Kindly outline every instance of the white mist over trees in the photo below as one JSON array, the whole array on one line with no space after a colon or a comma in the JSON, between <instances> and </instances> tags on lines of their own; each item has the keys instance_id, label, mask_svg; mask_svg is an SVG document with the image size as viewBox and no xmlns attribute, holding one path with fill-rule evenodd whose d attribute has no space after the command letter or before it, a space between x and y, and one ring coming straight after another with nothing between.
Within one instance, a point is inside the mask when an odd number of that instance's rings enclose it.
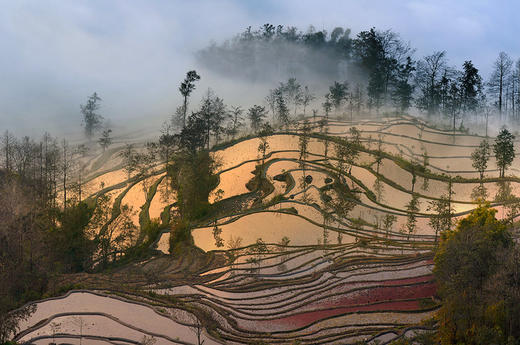
<instances>
[{"instance_id":1,"label":"white mist over trees","mask_svg":"<svg viewBox=\"0 0 520 345\"><path fill-rule=\"evenodd\" d=\"M447 119L453 129L462 128L465 116L471 116L487 120L492 108L499 114L496 119L502 123L519 119L520 115L519 107L520 59L516 63L505 53L501 51L493 65L493 73L487 78L481 75L478 69L469 58L460 67L450 66L447 51L438 51L421 58L415 57L415 50L394 31L372 28L352 36L350 29L338 27L329 32L325 30L316 30L312 25L304 32L290 26L265 24L257 30L250 28L221 44L214 43L197 53L197 58L201 65L222 76L240 81L254 83L274 83L281 80L288 81L269 91L265 100L267 107L279 122L286 123L288 115L303 104L304 111L314 101L322 106L326 116L333 108L336 115L342 112L358 113L365 111L379 113L381 109L401 112L418 111L430 117L439 115ZM325 89L329 90L324 96L314 99L314 93L321 93Z\"/></svg>"},{"instance_id":2,"label":"white mist over trees","mask_svg":"<svg viewBox=\"0 0 520 345\"><path fill-rule=\"evenodd\" d=\"M292 76L297 76L301 79L335 78L339 72L346 73L346 66L339 62L350 59L351 44L350 31L339 28L335 29L329 37L325 31L317 31L312 27L304 34L294 27L275 26L271 24L265 24L261 29L254 31L250 26L242 33L221 45L214 44L207 48L200 51L197 56L201 64L222 75L241 78L250 81L266 82L274 80L287 79Z\"/></svg>"},{"instance_id":3,"label":"white mist over trees","mask_svg":"<svg viewBox=\"0 0 520 345\"><path fill-rule=\"evenodd\" d=\"M103 117L96 112L100 109L100 104L101 99L95 91L88 99L85 105L80 105L81 112L83 119L83 124L86 138L87 137L90 141L94 135L101 129L103 121Z\"/></svg>"}]
</instances>

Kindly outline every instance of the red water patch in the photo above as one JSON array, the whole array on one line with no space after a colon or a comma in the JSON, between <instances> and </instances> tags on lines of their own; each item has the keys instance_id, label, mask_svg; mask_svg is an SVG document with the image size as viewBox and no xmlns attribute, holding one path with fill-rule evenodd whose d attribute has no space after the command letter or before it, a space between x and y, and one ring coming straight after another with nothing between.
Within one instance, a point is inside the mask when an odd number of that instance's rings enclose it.
<instances>
[{"instance_id":1,"label":"red water patch","mask_svg":"<svg viewBox=\"0 0 520 345\"><path fill-rule=\"evenodd\" d=\"M315 302L304 307L313 309L313 311L303 312L293 315L273 320L263 321L277 326L284 325L288 330L303 327L322 319L346 313L373 311L410 311L420 309L419 302L414 299L428 298L435 295L436 289L435 284L430 280L431 276L417 277L425 281L416 285L400 286L394 286L399 281L390 281L390 285L367 289L345 296L339 296ZM399 280L404 284L410 279Z\"/></svg>"},{"instance_id":2,"label":"red water patch","mask_svg":"<svg viewBox=\"0 0 520 345\"><path fill-rule=\"evenodd\" d=\"M281 323L293 329L306 326L316 321L330 317L346 313L369 311L392 311L396 310L401 311L410 311L419 309L419 303L416 301L402 301L398 302L387 302L374 305L343 307L332 309L315 311L298 314L280 319L268 321L279 324Z\"/></svg>"},{"instance_id":3,"label":"red water patch","mask_svg":"<svg viewBox=\"0 0 520 345\"><path fill-rule=\"evenodd\" d=\"M395 280L391 280L381 281L382 285L399 285L417 283L425 282L430 281L433 279L433 275L423 275L425 276L414 277L402 279Z\"/></svg>"}]
</instances>

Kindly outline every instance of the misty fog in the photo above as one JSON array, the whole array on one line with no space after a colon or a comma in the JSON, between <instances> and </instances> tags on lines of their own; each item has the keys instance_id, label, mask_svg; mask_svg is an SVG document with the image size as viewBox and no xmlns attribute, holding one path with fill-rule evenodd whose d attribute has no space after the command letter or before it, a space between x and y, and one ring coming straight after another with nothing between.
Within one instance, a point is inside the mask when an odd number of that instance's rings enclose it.
<instances>
[{"instance_id":1,"label":"misty fog","mask_svg":"<svg viewBox=\"0 0 520 345\"><path fill-rule=\"evenodd\" d=\"M54 1L45 4L34 1L1 1L0 30L3 52L0 56L0 129L13 131L17 135L39 135L45 131L70 137L81 133L79 107L95 90L102 98L100 113L111 122L115 135L135 127L156 130L174 111L181 102L178 86L187 70L196 69L203 76L189 102L196 107L206 89L211 88L230 105L250 106L254 103L262 103L269 89L293 74L320 97L325 86L335 81L349 78L348 70L333 65L326 54L286 45L275 51L295 61L290 70L277 64L275 52L257 50L257 63L250 69L224 61L212 61L215 65L209 66L200 59L200 53L215 44L220 46L250 26L255 30L267 22L295 27L304 32L313 24L317 30L327 30L330 34L336 26L352 30L350 37L373 26L379 29L391 29L400 34L402 39L417 48L415 59L439 49L447 49L451 63L459 65L465 59L473 59L485 78L489 75L493 60L499 50L507 50L516 57L519 48L510 41L514 29L503 33L493 21L498 9L488 5L466 2L474 8L460 4L431 4L393 1L377 2L368 7L362 4L333 1L322 4L304 1L269 2L202 1L198 2L160 1L152 5L148 2L76 2ZM444 23L432 32L436 18ZM501 20L509 22L512 18L507 12ZM382 15L391 11L395 16Z\"/></svg>"}]
</instances>

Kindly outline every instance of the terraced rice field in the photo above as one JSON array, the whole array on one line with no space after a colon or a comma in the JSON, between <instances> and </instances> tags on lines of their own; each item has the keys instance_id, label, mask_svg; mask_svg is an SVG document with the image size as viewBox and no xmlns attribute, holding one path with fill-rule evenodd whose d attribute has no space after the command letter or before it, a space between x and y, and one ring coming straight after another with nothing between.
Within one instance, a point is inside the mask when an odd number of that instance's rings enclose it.
<instances>
[{"instance_id":1,"label":"terraced rice field","mask_svg":"<svg viewBox=\"0 0 520 345\"><path fill-rule=\"evenodd\" d=\"M119 162L111 162L108 153L90 162L95 168L86 179L93 198L110 192L114 216L122 205L127 204L136 212L131 219L138 228L157 218L163 230L154 243L155 255L145 261L128 265L109 273L74 277L83 288L59 297L37 302L37 311L24 324L16 340L43 344L51 341L90 344L136 344L153 340L158 344L245 344L291 344L297 340L302 344L346 344L361 341L386 344L399 337L435 327L431 319L439 305L432 273L435 232L427 223L433 214L428 205L442 196L450 195L453 220L477 207L471 193L481 182L471 167L470 154L483 138L462 133L445 132L414 119L400 117L374 121L329 121L327 137L320 135L316 121L305 162L300 161L297 129L268 137L270 149L261 175L270 187L251 191L246 185L255 177L254 170L261 160L257 153L259 138L246 139L213 153L221 159L219 190L223 201L232 200L233 204L214 218L204 220L191 231L196 248L176 257L169 256L169 221L175 213L175 195L168 191L168 178L161 164L145 178L127 180ZM361 147L358 157L347 171L339 172L335 143L339 137L351 139L350 129L355 126L360 132ZM493 204L500 187L494 179L498 174L492 157L483 183ZM218 246L212 232L217 225L222 231L223 246ZM506 178L514 193L520 192L520 179ZM411 212L406 208L413 195L418 201L418 210ZM418 224L411 233L406 226L412 213ZM518 173L520 166L516 160L510 171ZM427 170L414 170L409 161ZM213 202L218 194L212 193L209 200ZM137 231L135 241L143 236ZM396 219L388 224L389 216Z\"/></svg>"}]
</instances>

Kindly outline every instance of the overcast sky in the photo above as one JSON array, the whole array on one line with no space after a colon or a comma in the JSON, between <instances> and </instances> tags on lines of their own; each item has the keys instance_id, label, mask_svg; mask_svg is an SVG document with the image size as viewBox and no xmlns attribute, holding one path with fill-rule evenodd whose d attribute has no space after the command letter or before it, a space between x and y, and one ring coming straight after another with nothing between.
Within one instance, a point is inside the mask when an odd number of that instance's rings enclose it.
<instances>
[{"instance_id":1,"label":"overcast sky","mask_svg":"<svg viewBox=\"0 0 520 345\"><path fill-rule=\"evenodd\" d=\"M212 40L221 41L243 30L250 25L257 27L267 22L275 24L294 25L304 30L311 24L317 28L330 30L336 26L349 27L354 34L374 26L380 29L392 29L417 49L416 59L437 50L446 50L451 64L460 65L465 59L471 59L487 79L498 51L506 51L515 59L520 57L519 22L520 4L519 0L499 1L480 1L470 0L448 1L363 0L357 1L249 0L129 1L91 0L85 1L59 0L0 0L0 131L7 129L34 134L47 130L54 132L63 126L80 126L79 106L95 90L103 97L102 114L116 122L120 119L165 119L181 102L177 88L186 71L195 67L193 57L195 51L206 46ZM219 86L227 84L202 78L198 91L211 87L219 94Z\"/></svg>"}]
</instances>

